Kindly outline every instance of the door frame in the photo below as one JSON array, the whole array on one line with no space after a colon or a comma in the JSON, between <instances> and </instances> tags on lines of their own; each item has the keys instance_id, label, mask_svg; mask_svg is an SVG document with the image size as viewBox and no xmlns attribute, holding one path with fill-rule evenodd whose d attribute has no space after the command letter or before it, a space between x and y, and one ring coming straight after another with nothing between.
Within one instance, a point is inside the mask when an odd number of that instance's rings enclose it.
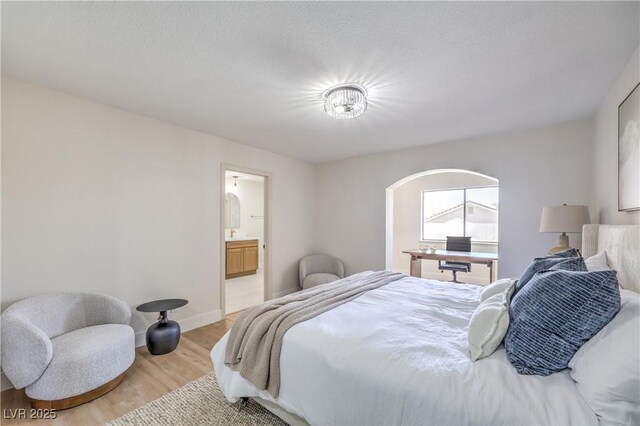
<instances>
[{"instance_id":1,"label":"door frame","mask_svg":"<svg viewBox=\"0 0 640 426\"><path fill-rule=\"evenodd\" d=\"M272 173L261 170L228 163L221 163L220 186L220 260L220 306L222 319L226 318L226 297L225 292L226 276L225 272L226 266L226 248L225 207L226 183L226 172L238 172L256 175L264 177L264 217L263 221L264 225L264 280L263 284L264 292L264 301L272 299L271 272L271 204L272 182Z\"/></svg>"}]
</instances>

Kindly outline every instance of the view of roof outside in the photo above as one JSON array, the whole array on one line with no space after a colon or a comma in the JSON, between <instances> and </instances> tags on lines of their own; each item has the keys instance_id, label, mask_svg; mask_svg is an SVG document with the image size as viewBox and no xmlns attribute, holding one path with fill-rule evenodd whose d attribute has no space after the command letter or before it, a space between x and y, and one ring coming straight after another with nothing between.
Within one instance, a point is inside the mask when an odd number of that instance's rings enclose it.
<instances>
[{"instance_id":1,"label":"view of roof outside","mask_svg":"<svg viewBox=\"0 0 640 426\"><path fill-rule=\"evenodd\" d=\"M422 240L446 240L446 236L471 236L473 241L498 242L498 212L499 202L498 187L485 187L464 189L429 191L422 191ZM465 220L465 208L466 210L466 223Z\"/></svg>"}]
</instances>

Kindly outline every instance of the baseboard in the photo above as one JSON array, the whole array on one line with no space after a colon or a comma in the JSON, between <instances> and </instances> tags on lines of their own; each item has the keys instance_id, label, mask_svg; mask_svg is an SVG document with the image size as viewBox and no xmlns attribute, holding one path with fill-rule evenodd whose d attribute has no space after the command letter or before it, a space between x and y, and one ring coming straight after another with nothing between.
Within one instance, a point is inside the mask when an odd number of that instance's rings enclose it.
<instances>
[{"instance_id":1,"label":"baseboard","mask_svg":"<svg viewBox=\"0 0 640 426\"><path fill-rule=\"evenodd\" d=\"M179 324L182 333L200 327L222 320L221 310L214 310L183 319L175 319ZM136 347L144 346L146 343L146 330L135 334L135 341Z\"/></svg>"},{"instance_id":2,"label":"baseboard","mask_svg":"<svg viewBox=\"0 0 640 426\"><path fill-rule=\"evenodd\" d=\"M301 290L301 288L299 287L296 287L288 289L282 291L276 292L272 294L272 298L274 299L282 297L287 295Z\"/></svg>"},{"instance_id":3,"label":"baseboard","mask_svg":"<svg viewBox=\"0 0 640 426\"><path fill-rule=\"evenodd\" d=\"M184 319L176 320L180 325L181 332L184 332L216 322L221 320L221 310L216 310L207 312ZM13 385L4 373L0 373L0 387L1 391L13 388ZM139 332L135 334L135 343L136 347L144 346L146 344L145 340L146 330L145 331Z\"/></svg>"}]
</instances>

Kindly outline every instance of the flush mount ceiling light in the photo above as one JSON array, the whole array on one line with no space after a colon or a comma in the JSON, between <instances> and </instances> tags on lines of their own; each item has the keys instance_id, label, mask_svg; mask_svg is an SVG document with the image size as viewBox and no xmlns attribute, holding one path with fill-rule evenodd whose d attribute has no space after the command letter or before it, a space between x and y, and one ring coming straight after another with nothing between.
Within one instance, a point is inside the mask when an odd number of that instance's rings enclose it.
<instances>
[{"instance_id":1,"label":"flush mount ceiling light","mask_svg":"<svg viewBox=\"0 0 640 426\"><path fill-rule=\"evenodd\" d=\"M367 107L366 90L360 86L352 84L346 84L331 88L324 93L323 97L325 101L324 106L325 112L330 116L337 119L350 119L355 118L363 114Z\"/></svg>"}]
</instances>

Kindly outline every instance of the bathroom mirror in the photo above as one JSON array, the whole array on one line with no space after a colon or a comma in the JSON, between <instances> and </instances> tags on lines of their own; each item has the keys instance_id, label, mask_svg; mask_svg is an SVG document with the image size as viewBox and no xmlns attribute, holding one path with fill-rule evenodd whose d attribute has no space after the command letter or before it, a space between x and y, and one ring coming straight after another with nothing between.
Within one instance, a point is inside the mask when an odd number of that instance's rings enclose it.
<instances>
[{"instance_id":1,"label":"bathroom mirror","mask_svg":"<svg viewBox=\"0 0 640 426\"><path fill-rule=\"evenodd\" d=\"M225 227L228 229L236 229L240 228L240 203L239 199L235 194L231 193L226 193L225 198Z\"/></svg>"}]
</instances>

